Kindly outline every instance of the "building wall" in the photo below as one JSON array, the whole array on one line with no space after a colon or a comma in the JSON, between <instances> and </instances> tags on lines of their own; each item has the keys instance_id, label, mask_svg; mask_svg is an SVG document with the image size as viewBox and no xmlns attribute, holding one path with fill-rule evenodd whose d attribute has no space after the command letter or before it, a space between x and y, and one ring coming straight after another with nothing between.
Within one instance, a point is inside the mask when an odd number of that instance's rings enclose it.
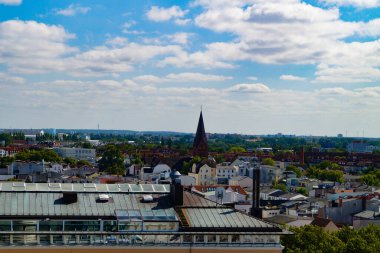
<instances>
[{"instance_id":1,"label":"building wall","mask_svg":"<svg viewBox=\"0 0 380 253\"><path fill-rule=\"evenodd\" d=\"M232 252L240 252L269 253L281 253L283 249L279 248L255 248L249 247L245 248L233 247L227 247L223 248L211 247L203 248L192 245L188 247L41 247L35 248L31 247L6 247L0 248L0 253L102 253L106 251L110 253L165 253L173 252L174 253L186 253L190 252L197 253L206 253L223 252L227 253Z\"/></svg>"},{"instance_id":2,"label":"building wall","mask_svg":"<svg viewBox=\"0 0 380 253\"><path fill-rule=\"evenodd\" d=\"M86 160L90 162L95 162L96 158L96 153L95 149L75 148L54 148L53 150L58 153L59 156L64 157L62 158L69 157L78 160Z\"/></svg>"},{"instance_id":3,"label":"building wall","mask_svg":"<svg viewBox=\"0 0 380 253\"><path fill-rule=\"evenodd\" d=\"M354 229L359 229L366 226L370 224L375 224L380 226L380 219L358 219L354 217L353 224Z\"/></svg>"}]
</instances>

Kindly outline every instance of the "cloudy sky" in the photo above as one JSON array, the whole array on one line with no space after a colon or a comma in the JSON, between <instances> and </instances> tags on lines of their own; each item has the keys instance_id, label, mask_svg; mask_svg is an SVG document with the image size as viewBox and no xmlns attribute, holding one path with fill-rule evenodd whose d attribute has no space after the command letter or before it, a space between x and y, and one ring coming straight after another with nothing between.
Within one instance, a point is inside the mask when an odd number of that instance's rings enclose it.
<instances>
[{"instance_id":1,"label":"cloudy sky","mask_svg":"<svg viewBox=\"0 0 380 253\"><path fill-rule=\"evenodd\" d=\"M164 130L194 132L202 104L207 132L261 134L285 133L290 134L334 135L341 133L351 136L364 136L380 137L380 0L214 0L166 1L148 0L129 1L121 0L59 0L0 0L0 128L96 128L99 122L101 129Z\"/></svg>"}]
</instances>

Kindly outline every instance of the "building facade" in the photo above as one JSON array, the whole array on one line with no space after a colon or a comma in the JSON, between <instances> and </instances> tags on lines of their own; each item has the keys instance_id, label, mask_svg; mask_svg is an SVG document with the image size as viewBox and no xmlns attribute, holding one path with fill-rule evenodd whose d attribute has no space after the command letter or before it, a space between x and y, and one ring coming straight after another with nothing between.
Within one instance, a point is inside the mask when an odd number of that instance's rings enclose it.
<instances>
[{"instance_id":1,"label":"building facade","mask_svg":"<svg viewBox=\"0 0 380 253\"><path fill-rule=\"evenodd\" d=\"M99 249L115 252L162 252L186 252L190 250L196 252L213 252L217 251L236 252L281 252L280 235L285 233L281 228L248 215L226 206L218 205L195 194L184 190L180 185L120 184L60 184L56 183L38 184L28 184L17 182L0 183L0 202L5 204L0 206L0 252L46 252L55 251L64 252L87 252Z\"/></svg>"}]
</instances>

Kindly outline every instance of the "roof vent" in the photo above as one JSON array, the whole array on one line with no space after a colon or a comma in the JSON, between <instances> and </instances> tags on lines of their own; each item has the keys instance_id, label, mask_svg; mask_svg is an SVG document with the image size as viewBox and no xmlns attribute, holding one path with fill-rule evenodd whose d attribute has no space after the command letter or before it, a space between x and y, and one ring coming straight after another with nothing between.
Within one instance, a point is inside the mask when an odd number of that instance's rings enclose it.
<instances>
[{"instance_id":1,"label":"roof vent","mask_svg":"<svg viewBox=\"0 0 380 253\"><path fill-rule=\"evenodd\" d=\"M99 194L98 200L99 199L101 201L107 202L110 198L108 194Z\"/></svg>"},{"instance_id":2,"label":"roof vent","mask_svg":"<svg viewBox=\"0 0 380 253\"><path fill-rule=\"evenodd\" d=\"M143 201L146 202L153 202L153 196L151 195L144 195L143 197Z\"/></svg>"}]
</instances>

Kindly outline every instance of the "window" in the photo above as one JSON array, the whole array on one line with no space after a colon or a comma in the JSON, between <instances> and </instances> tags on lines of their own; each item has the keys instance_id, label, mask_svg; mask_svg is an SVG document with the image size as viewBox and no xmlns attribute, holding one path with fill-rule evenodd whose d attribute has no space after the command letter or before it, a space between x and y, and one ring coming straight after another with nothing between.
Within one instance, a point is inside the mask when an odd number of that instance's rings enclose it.
<instances>
[{"instance_id":1,"label":"window","mask_svg":"<svg viewBox=\"0 0 380 253\"><path fill-rule=\"evenodd\" d=\"M228 235L220 235L219 238L219 242L222 243L228 243Z\"/></svg>"}]
</instances>

